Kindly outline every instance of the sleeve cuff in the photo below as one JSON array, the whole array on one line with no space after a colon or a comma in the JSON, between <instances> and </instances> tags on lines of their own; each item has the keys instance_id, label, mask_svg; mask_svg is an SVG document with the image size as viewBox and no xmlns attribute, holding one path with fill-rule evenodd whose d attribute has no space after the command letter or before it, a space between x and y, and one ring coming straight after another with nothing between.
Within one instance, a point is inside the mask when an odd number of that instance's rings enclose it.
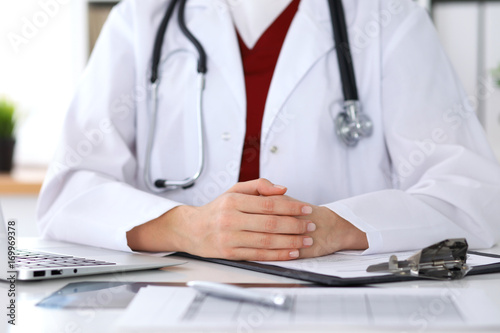
<instances>
[{"instance_id":1,"label":"sleeve cuff","mask_svg":"<svg viewBox=\"0 0 500 333\"><path fill-rule=\"evenodd\" d=\"M323 206L328 208L349 222L362 231L366 233L367 238L369 246L366 250L361 253L363 255L379 253L382 248L382 236L380 232L373 228L370 224L366 223L363 219L358 216L347 206L340 202L336 202L334 203L323 205Z\"/></svg>"},{"instance_id":2,"label":"sleeve cuff","mask_svg":"<svg viewBox=\"0 0 500 333\"><path fill-rule=\"evenodd\" d=\"M148 222L157 218L171 210L176 207L177 207L183 204L173 201L167 200L163 205L157 205L154 209L150 209L146 215L143 221L131 221L121 227L117 231L113 247L119 250L127 252L133 252L131 248L128 245L127 237L126 236L127 232L140 225Z\"/></svg>"}]
</instances>

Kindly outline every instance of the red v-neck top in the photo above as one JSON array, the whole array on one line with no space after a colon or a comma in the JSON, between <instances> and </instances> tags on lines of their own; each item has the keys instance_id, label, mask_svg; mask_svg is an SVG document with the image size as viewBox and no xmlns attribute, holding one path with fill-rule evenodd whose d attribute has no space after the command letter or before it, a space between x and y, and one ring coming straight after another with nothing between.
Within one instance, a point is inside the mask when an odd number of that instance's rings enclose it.
<instances>
[{"instance_id":1,"label":"red v-neck top","mask_svg":"<svg viewBox=\"0 0 500 333\"><path fill-rule=\"evenodd\" d=\"M294 0L280 15L264 33L257 42L253 49L249 49L238 34L239 45L241 52L246 87L247 107L246 132L241 163L239 181L246 181L259 178L259 163L260 151L261 129L264 110L269 89L278 58L287 33L298 8L300 0Z\"/></svg>"}]
</instances>

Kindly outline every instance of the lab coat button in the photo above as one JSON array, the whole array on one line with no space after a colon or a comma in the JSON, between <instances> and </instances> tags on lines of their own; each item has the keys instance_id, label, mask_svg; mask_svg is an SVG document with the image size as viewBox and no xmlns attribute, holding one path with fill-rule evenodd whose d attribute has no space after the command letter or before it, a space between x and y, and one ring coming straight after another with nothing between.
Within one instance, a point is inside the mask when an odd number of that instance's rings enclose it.
<instances>
[{"instance_id":1,"label":"lab coat button","mask_svg":"<svg viewBox=\"0 0 500 333\"><path fill-rule=\"evenodd\" d=\"M222 139L225 141L229 141L231 138L231 134L228 132L224 132L222 135Z\"/></svg>"},{"instance_id":2,"label":"lab coat button","mask_svg":"<svg viewBox=\"0 0 500 333\"><path fill-rule=\"evenodd\" d=\"M270 148L270 152L274 154L277 153L278 149L278 148L277 146L273 146Z\"/></svg>"}]
</instances>

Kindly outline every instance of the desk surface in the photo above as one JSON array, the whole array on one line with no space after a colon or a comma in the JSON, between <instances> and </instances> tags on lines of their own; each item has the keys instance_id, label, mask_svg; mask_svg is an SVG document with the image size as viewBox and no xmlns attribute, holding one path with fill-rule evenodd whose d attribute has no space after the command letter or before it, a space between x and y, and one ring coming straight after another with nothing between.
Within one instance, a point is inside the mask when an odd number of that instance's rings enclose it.
<instances>
[{"instance_id":1,"label":"desk surface","mask_svg":"<svg viewBox=\"0 0 500 333\"><path fill-rule=\"evenodd\" d=\"M69 283L87 281L144 282L186 282L192 280L204 280L233 283L286 284L306 284L302 281L266 274L190 259L178 258L188 263L183 265L159 270L90 276L64 279L32 282L17 282L17 327L11 332L48 332L52 333L63 332L109 332L114 330L113 324L123 311L114 309L99 309L97 299L87 299L91 309L59 310L40 308L35 306L39 301ZM500 273L494 274L467 277L463 280L446 282L436 281L415 281L376 285L382 288L453 288L458 290L466 288L478 288L486 291L500 310ZM30 247L44 242L36 239L20 239L20 247ZM4 298L8 288L7 283L0 282L0 292ZM484 252L500 253L500 247ZM363 330L354 329L349 332L363 332ZM0 326L0 333L3 327L3 322ZM370 328L369 332L377 332Z\"/></svg>"},{"instance_id":2,"label":"desk surface","mask_svg":"<svg viewBox=\"0 0 500 333\"><path fill-rule=\"evenodd\" d=\"M35 195L39 193L47 170L43 168L16 168L10 173L0 173L0 194L3 195L21 194L28 195Z\"/></svg>"}]
</instances>

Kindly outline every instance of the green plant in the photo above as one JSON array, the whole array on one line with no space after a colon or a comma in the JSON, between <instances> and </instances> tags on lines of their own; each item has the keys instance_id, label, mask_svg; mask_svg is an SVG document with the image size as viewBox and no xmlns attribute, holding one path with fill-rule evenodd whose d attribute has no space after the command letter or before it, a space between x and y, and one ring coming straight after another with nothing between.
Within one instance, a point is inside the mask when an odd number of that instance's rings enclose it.
<instances>
[{"instance_id":1,"label":"green plant","mask_svg":"<svg viewBox=\"0 0 500 333\"><path fill-rule=\"evenodd\" d=\"M500 87L500 63L499 66L491 71L492 76L496 84L496 85Z\"/></svg>"},{"instance_id":2,"label":"green plant","mask_svg":"<svg viewBox=\"0 0 500 333\"><path fill-rule=\"evenodd\" d=\"M16 123L16 108L14 103L6 99L0 99L0 138L6 139L14 137L14 131Z\"/></svg>"}]
</instances>

